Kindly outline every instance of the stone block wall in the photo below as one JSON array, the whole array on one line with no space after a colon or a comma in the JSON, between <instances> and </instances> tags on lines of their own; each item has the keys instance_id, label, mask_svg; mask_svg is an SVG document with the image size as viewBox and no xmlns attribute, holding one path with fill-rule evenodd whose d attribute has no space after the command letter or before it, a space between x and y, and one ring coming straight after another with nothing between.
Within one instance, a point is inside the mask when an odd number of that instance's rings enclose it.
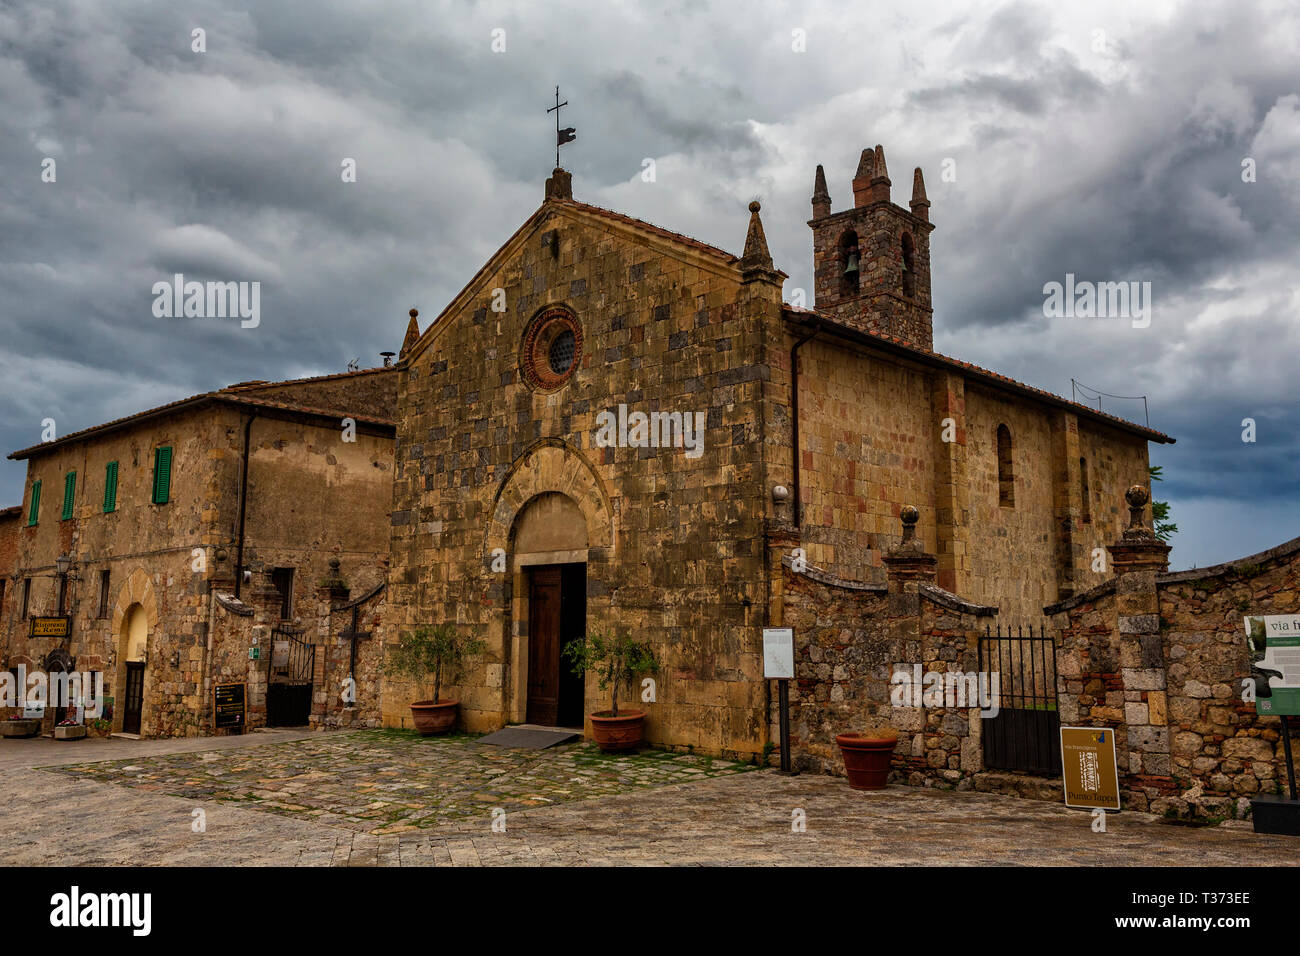
<instances>
[{"instance_id":1,"label":"stone block wall","mask_svg":"<svg viewBox=\"0 0 1300 956\"><path fill-rule=\"evenodd\" d=\"M1254 703L1243 700L1243 681L1250 677L1250 660L1243 620L1245 615L1288 614L1300 610L1300 538L1251 557L1205 569L1168 573L1163 564L1165 549L1139 524L1109 548L1117 578L1047 608L1059 632L1058 693L1063 724L1114 728L1124 803L1127 807L1181 817L1248 817L1251 796L1282 792L1285 769L1278 717L1256 715Z\"/></svg>"},{"instance_id":2,"label":"stone block wall","mask_svg":"<svg viewBox=\"0 0 1300 956\"><path fill-rule=\"evenodd\" d=\"M1165 662L1167 727L1172 774L1180 792L1175 808L1211 815L1243 815L1244 801L1254 795L1285 792L1285 766L1279 718L1257 715L1254 704L1242 700L1243 681L1250 677L1250 658L1243 621L1245 615L1293 614L1300 610L1300 542L1300 537L1269 551L1215 568L1162 575L1158 580L1160 625Z\"/></svg>"},{"instance_id":3,"label":"stone block wall","mask_svg":"<svg viewBox=\"0 0 1300 956\"><path fill-rule=\"evenodd\" d=\"M892 677L899 667L913 675L918 664L922 673L976 673L982 624L996 614L996 608L971 604L933 584L935 559L918 546L910 553L906 550L911 539L906 529L899 544L889 551L887 585L876 585L839 579L813 568L798 574L787 561L783 581L783 624L795 630L796 677L791 686L791 760L797 769L843 775L843 760L834 738L876 722L885 722L899 732L891 781L917 785L971 789L983 768L979 706L915 706L910 695L895 703ZM770 711L775 740L778 715L775 703Z\"/></svg>"},{"instance_id":4,"label":"stone block wall","mask_svg":"<svg viewBox=\"0 0 1300 956\"><path fill-rule=\"evenodd\" d=\"M1127 486L1147 475L1147 439L977 383L954 371L926 368L827 336L806 340L799 348L800 543L810 563L844 580L884 582L884 552L899 541L898 516L904 502L920 508L920 532L928 551L939 558L937 584L981 605L996 605L1007 624L1040 625L1044 605L1110 578L1112 570L1091 571L1095 548L1104 548L1123 527L1118 505ZM791 447L770 456L771 481L788 481L791 476L777 464L792 452L788 410L779 392L789 388L788 358L772 361L773 441ZM997 435L1000 424L1010 429L1014 502L1007 506L1000 500ZM799 324L786 331L785 354L801 338ZM1084 511L1081 460L1087 465L1089 507ZM797 322L801 313L786 311L787 318Z\"/></svg>"},{"instance_id":5,"label":"stone block wall","mask_svg":"<svg viewBox=\"0 0 1300 956\"><path fill-rule=\"evenodd\" d=\"M386 584L352 597L347 589L327 583L318 589L316 629L312 639L316 646L316 665L317 675L310 721L313 727L324 729L379 726L381 722L381 656L383 647L381 629L387 606L385 598ZM355 609L359 636L355 639L355 670L353 670L353 640L350 635ZM355 690L350 701L344 698L344 684L351 675Z\"/></svg>"}]
</instances>

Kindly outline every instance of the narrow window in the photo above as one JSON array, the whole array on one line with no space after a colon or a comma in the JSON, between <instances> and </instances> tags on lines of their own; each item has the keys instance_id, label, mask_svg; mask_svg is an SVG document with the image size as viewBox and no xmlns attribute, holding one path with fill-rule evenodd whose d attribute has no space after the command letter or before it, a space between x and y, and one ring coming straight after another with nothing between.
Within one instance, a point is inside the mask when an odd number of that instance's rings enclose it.
<instances>
[{"instance_id":1,"label":"narrow window","mask_svg":"<svg viewBox=\"0 0 1300 956\"><path fill-rule=\"evenodd\" d=\"M39 509L41 490L41 481L37 480L33 482L29 507L28 527L37 526L39 515Z\"/></svg>"},{"instance_id":2,"label":"narrow window","mask_svg":"<svg viewBox=\"0 0 1300 956\"><path fill-rule=\"evenodd\" d=\"M996 435L999 491L999 504L1004 507L1014 507L1014 484L1012 442L1009 430L1005 424L999 424Z\"/></svg>"},{"instance_id":3,"label":"narrow window","mask_svg":"<svg viewBox=\"0 0 1300 956\"><path fill-rule=\"evenodd\" d=\"M30 616L31 578L24 579L22 601L22 618L26 619Z\"/></svg>"},{"instance_id":4,"label":"narrow window","mask_svg":"<svg viewBox=\"0 0 1300 956\"><path fill-rule=\"evenodd\" d=\"M7 579L0 577L0 615L3 614L4 601Z\"/></svg>"},{"instance_id":5,"label":"narrow window","mask_svg":"<svg viewBox=\"0 0 1300 956\"><path fill-rule=\"evenodd\" d=\"M103 513L113 513L116 509L116 499L119 465L117 461L107 462L106 468L103 507Z\"/></svg>"},{"instance_id":6,"label":"narrow window","mask_svg":"<svg viewBox=\"0 0 1300 956\"><path fill-rule=\"evenodd\" d=\"M292 619L293 609L293 592L294 568L274 568L271 573L272 584L279 591L281 598L281 607L280 616L282 620Z\"/></svg>"},{"instance_id":7,"label":"narrow window","mask_svg":"<svg viewBox=\"0 0 1300 956\"><path fill-rule=\"evenodd\" d=\"M914 297L916 288L915 275L915 255L914 240L909 232L903 232L901 239L901 247L903 267L902 276L902 282L903 294L908 297Z\"/></svg>"},{"instance_id":8,"label":"narrow window","mask_svg":"<svg viewBox=\"0 0 1300 956\"><path fill-rule=\"evenodd\" d=\"M166 504L169 500L172 454L172 446L163 446L155 449L155 454L152 501L156 504Z\"/></svg>"},{"instance_id":9,"label":"narrow window","mask_svg":"<svg viewBox=\"0 0 1300 956\"><path fill-rule=\"evenodd\" d=\"M69 471L65 476L65 481L61 516L61 520L68 520L72 518L74 514L76 479L76 471Z\"/></svg>"},{"instance_id":10,"label":"narrow window","mask_svg":"<svg viewBox=\"0 0 1300 956\"><path fill-rule=\"evenodd\" d=\"M858 294L860 286L860 259L859 240L856 232L850 230L844 234L839 243L839 264L841 287L842 294L854 296Z\"/></svg>"},{"instance_id":11,"label":"narrow window","mask_svg":"<svg viewBox=\"0 0 1300 956\"><path fill-rule=\"evenodd\" d=\"M100 571L99 611L97 616L101 618L107 617L110 591L110 570L105 569Z\"/></svg>"},{"instance_id":12,"label":"narrow window","mask_svg":"<svg viewBox=\"0 0 1300 956\"><path fill-rule=\"evenodd\" d=\"M1079 460L1082 507L1082 519L1083 523L1091 523L1089 479L1087 463L1086 459L1081 457Z\"/></svg>"}]
</instances>

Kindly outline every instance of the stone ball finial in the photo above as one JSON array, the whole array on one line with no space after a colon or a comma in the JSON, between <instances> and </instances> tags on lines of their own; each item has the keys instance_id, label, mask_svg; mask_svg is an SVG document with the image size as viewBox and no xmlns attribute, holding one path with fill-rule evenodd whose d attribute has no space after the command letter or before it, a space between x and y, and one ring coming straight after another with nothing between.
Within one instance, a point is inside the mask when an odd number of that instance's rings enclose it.
<instances>
[{"instance_id":1,"label":"stone ball finial","mask_svg":"<svg viewBox=\"0 0 1300 956\"><path fill-rule=\"evenodd\" d=\"M919 508L910 505L901 507L900 516L903 526L903 540L907 541L913 538L915 531L915 527L919 519Z\"/></svg>"},{"instance_id":2,"label":"stone ball finial","mask_svg":"<svg viewBox=\"0 0 1300 956\"><path fill-rule=\"evenodd\" d=\"M751 213L756 213L760 211L761 207L760 203L756 200L749 202L748 208Z\"/></svg>"},{"instance_id":3,"label":"stone ball finial","mask_svg":"<svg viewBox=\"0 0 1300 956\"><path fill-rule=\"evenodd\" d=\"M1146 526L1144 522L1144 509L1149 499L1149 493L1145 487L1135 484L1126 491L1125 496L1130 508L1130 520L1128 532L1137 533L1146 533Z\"/></svg>"},{"instance_id":4,"label":"stone ball finial","mask_svg":"<svg viewBox=\"0 0 1300 956\"><path fill-rule=\"evenodd\" d=\"M409 315L412 319L417 318L419 314L418 309L412 307L409 311Z\"/></svg>"},{"instance_id":5,"label":"stone ball finial","mask_svg":"<svg viewBox=\"0 0 1300 956\"><path fill-rule=\"evenodd\" d=\"M332 572L337 573L339 570L341 565L340 560L336 557L329 559L329 566Z\"/></svg>"}]
</instances>

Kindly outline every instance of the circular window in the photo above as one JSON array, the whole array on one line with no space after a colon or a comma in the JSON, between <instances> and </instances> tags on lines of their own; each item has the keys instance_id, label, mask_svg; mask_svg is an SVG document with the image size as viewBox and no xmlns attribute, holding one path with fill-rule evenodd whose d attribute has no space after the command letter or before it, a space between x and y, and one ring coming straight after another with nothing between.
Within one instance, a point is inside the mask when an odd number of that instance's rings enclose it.
<instances>
[{"instance_id":1,"label":"circular window","mask_svg":"<svg viewBox=\"0 0 1300 956\"><path fill-rule=\"evenodd\" d=\"M550 369L554 375L564 375L573 364L575 355L576 338L572 330L564 329L552 340L548 350L548 358Z\"/></svg>"},{"instance_id":2,"label":"circular window","mask_svg":"<svg viewBox=\"0 0 1300 956\"><path fill-rule=\"evenodd\" d=\"M575 317L565 309L555 308L541 313L531 321L525 333L521 365L526 380L535 388L550 390L558 388L565 384L576 371L582 356L582 330Z\"/></svg>"}]
</instances>

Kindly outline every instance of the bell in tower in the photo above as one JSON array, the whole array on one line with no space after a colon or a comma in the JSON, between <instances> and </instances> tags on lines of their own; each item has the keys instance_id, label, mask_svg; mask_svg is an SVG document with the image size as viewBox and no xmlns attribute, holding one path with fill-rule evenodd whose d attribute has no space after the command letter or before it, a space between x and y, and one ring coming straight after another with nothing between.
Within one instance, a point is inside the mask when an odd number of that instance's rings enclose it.
<instances>
[{"instance_id":1,"label":"bell in tower","mask_svg":"<svg viewBox=\"0 0 1300 956\"><path fill-rule=\"evenodd\" d=\"M815 177L811 226L814 234L814 307L855 329L884 333L928 350L933 346L929 243L929 205L919 168L916 172L910 210L892 202L883 147L862 150L853 185L854 203L852 208L833 213L823 168L819 166Z\"/></svg>"}]
</instances>

